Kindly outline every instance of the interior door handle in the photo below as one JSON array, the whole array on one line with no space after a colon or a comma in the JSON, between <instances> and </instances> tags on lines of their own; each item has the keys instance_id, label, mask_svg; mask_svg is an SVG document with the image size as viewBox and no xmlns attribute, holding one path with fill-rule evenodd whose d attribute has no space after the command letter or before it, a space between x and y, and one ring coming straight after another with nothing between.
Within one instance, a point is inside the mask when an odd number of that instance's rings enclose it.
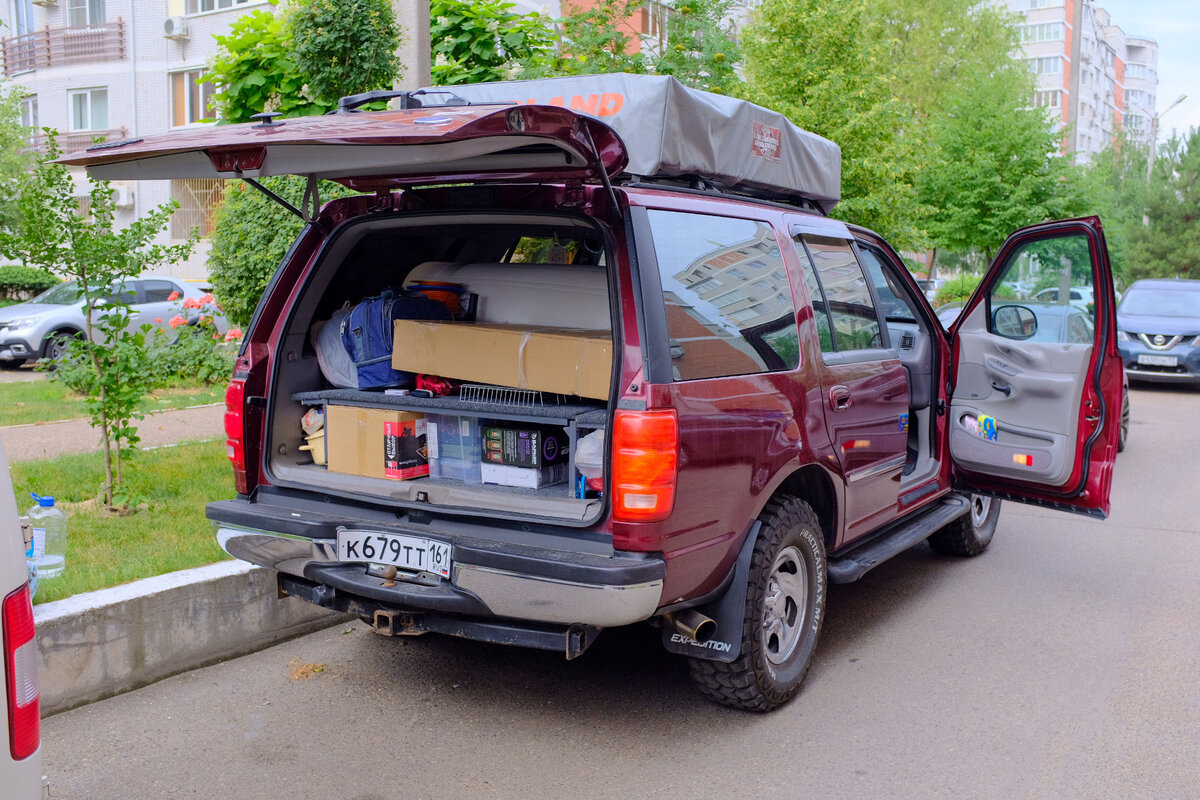
<instances>
[{"instance_id":1,"label":"interior door handle","mask_svg":"<svg viewBox=\"0 0 1200 800\"><path fill-rule=\"evenodd\" d=\"M828 398L831 409L835 411L841 411L849 409L853 403L849 389L843 385L835 385L829 389Z\"/></svg>"},{"instance_id":2,"label":"interior door handle","mask_svg":"<svg viewBox=\"0 0 1200 800\"><path fill-rule=\"evenodd\" d=\"M1004 394L1006 397L1012 395L1013 387L1009 384L1002 384L997 381L993 381L991 385L993 389Z\"/></svg>"}]
</instances>

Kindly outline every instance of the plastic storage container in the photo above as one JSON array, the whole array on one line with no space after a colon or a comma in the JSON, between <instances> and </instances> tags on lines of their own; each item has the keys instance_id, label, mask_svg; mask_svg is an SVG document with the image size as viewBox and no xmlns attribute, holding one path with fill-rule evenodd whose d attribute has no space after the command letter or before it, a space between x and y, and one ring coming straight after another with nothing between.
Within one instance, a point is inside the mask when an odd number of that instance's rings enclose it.
<instances>
[{"instance_id":1,"label":"plastic storage container","mask_svg":"<svg viewBox=\"0 0 1200 800\"><path fill-rule=\"evenodd\" d=\"M444 478L460 480L472 484L482 484L481 463L482 444L479 421L473 417L430 414L426 417L427 442L429 454L430 478Z\"/></svg>"},{"instance_id":2,"label":"plastic storage container","mask_svg":"<svg viewBox=\"0 0 1200 800\"><path fill-rule=\"evenodd\" d=\"M31 492L31 496L38 503L30 509L27 515L33 527L33 541L27 556L36 566L39 579L53 578L61 573L65 567L65 555L67 539L67 518L63 511L55 506L55 497L43 497Z\"/></svg>"}]
</instances>

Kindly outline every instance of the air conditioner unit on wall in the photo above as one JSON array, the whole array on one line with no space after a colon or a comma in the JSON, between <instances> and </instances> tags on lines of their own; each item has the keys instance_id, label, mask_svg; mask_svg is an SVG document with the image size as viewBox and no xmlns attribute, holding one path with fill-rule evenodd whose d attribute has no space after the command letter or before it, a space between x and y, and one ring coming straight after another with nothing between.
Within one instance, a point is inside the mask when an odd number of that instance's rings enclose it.
<instances>
[{"instance_id":1,"label":"air conditioner unit on wall","mask_svg":"<svg viewBox=\"0 0 1200 800\"><path fill-rule=\"evenodd\" d=\"M134 195L132 186L120 184L113 185L114 193L113 200L115 208L124 209L128 209L133 207L134 203Z\"/></svg>"},{"instance_id":2,"label":"air conditioner unit on wall","mask_svg":"<svg viewBox=\"0 0 1200 800\"><path fill-rule=\"evenodd\" d=\"M188 29L186 17L181 16L174 16L166 19L164 23L164 37L169 39L180 40L185 40L188 36Z\"/></svg>"}]
</instances>

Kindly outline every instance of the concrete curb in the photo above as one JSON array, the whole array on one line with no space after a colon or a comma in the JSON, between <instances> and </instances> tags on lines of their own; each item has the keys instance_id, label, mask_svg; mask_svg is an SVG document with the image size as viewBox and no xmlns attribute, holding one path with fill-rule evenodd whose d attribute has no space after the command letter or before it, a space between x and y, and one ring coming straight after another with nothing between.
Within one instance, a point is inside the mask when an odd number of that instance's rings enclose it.
<instances>
[{"instance_id":1,"label":"concrete curb","mask_svg":"<svg viewBox=\"0 0 1200 800\"><path fill-rule=\"evenodd\" d=\"M292 598L278 599L274 572L239 561L228 561L137 581L123 586L87 593L33 607L39 647L39 679L43 717L150 684L175 674L254 651L344 621L347 617Z\"/></svg>"}]
</instances>

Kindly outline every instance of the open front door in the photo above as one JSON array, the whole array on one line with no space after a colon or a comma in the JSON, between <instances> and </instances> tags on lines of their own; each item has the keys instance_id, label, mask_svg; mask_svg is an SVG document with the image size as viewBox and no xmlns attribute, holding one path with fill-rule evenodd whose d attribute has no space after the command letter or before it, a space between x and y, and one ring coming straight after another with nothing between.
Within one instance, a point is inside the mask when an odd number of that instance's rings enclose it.
<instances>
[{"instance_id":1,"label":"open front door","mask_svg":"<svg viewBox=\"0 0 1200 800\"><path fill-rule=\"evenodd\" d=\"M1115 303L1108 253L1098 217L1042 224L1022 229L1011 236L951 330L954 360L948 430L956 483L964 489L1101 517L1106 517L1120 421L1122 378L1115 329ZM1033 292L1019 292L1017 288L1033 285Z\"/></svg>"}]
</instances>

